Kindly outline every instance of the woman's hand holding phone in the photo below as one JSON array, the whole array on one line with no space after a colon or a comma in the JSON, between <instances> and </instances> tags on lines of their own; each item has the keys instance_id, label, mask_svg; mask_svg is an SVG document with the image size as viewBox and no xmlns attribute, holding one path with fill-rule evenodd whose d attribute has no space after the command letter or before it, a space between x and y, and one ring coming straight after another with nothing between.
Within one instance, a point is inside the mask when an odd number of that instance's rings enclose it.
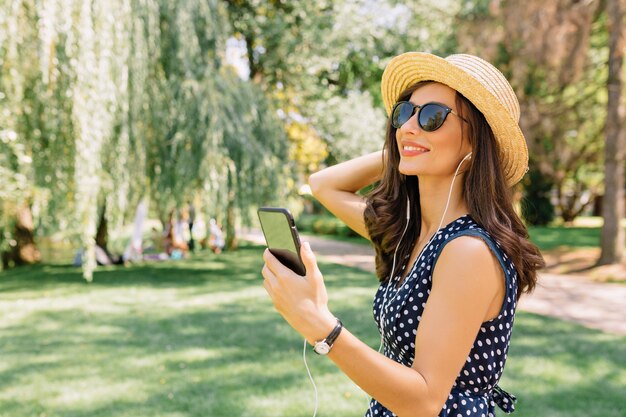
<instances>
[{"instance_id":1,"label":"woman's hand holding phone","mask_svg":"<svg viewBox=\"0 0 626 417\"><path fill-rule=\"evenodd\" d=\"M323 277L318 267L317 262L308 242L301 244L300 256L306 269L305 279L281 263L267 248L264 253L263 257L265 264L262 270L262 274L264 278L264 287L268 293L276 309L290 325L304 337L311 344L326 337L336 324L336 319L328 309L328 297L324 282Z\"/></svg>"}]
</instances>

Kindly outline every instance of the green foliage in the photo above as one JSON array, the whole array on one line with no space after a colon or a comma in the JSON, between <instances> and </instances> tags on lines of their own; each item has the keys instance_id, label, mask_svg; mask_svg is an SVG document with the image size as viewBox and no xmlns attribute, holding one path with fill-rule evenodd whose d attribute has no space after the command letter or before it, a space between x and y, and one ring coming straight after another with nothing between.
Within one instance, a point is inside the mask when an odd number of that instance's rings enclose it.
<instances>
[{"instance_id":1,"label":"green foliage","mask_svg":"<svg viewBox=\"0 0 626 417\"><path fill-rule=\"evenodd\" d=\"M164 220L170 210L193 199L207 216L229 221L229 231L242 223L250 224L256 205L281 204L301 210L297 189L320 165L341 161L382 147L386 119L380 96L380 78L389 58L405 51L424 50L444 55L457 51L454 25L460 21L483 22L498 5L488 1L439 2L352 0L323 1L197 0L174 2L163 0L49 0L4 2L0 23L0 223L7 242L16 205L27 199L31 201L38 235L62 232L86 248L92 247L98 207L105 207L112 237L131 219L139 201L146 196L152 203L152 212ZM605 16L599 13L592 29L588 63L579 79L567 85L554 85L554 75L540 63L526 62L521 91L541 116L526 135L537 158L533 165L556 190L559 215L574 218L602 189L602 130L605 123L607 34ZM231 37L245 41L251 80L240 80L226 58L226 44ZM525 214L529 221L543 223L550 218L546 188L533 179L526 194L530 207L538 208L542 215ZM509 68L521 39L494 47L505 72L518 73ZM335 230L322 221L319 230Z\"/></svg>"},{"instance_id":2,"label":"green foliage","mask_svg":"<svg viewBox=\"0 0 626 417\"><path fill-rule=\"evenodd\" d=\"M87 251L85 276L89 277L94 266L93 252L98 206L105 206L113 234L133 215L138 202L145 196L155 202L162 219L171 207L198 196L210 216L225 212L227 207L244 213L259 201L282 196L291 171L280 163L286 159L287 150L284 132L273 105L259 88L237 78L223 62L225 43L230 31L223 3L215 0L181 2L125 0L106 2L100 0L64 2L57 0L43 3L33 1L13 2L11 12L0 19L0 33L8 35L0 45L0 113L3 118L0 157L6 182L1 191L3 198L0 226L3 230L12 214L4 214L23 197L15 190L26 189L35 209L38 232L47 234L63 231L76 238Z\"/></svg>"},{"instance_id":3,"label":"green foliage","mask_svg":"<svg viewBox=\"0 0 626 417\"><path fill-rule=\"evenodd\" d=\"M418 2L401 3L396 1L350 0L312 2L300 0L290 2L246 0L228 1L229 19L232 23L235 35L245 40L251 78L277 99L286 116L286 124L303 119L314 127L327 144L329 154L328 163L343 160L382 146L385 116L380 95L380 79L388 58L410 50L428 50L446 53L451 35L449 29L458 7L455 2L439 2L435 5ZM296 158L308 166L306 155L296 154ZM290 137L297 147L297 138Z\"/></svg>"},{"instance_id":4,"label":"green foliage","mask_svg":"<svg viewBox=\"0 0 626 417\"><path fill-rule=\"evenodd\" d=\"M303 214L296 220L297 226L299 231L323 235L330 235L350 237L358 236L354 231L353 231L340 220L331 215L323 214L319 215L307 214Z\"/></svg>"},{"instance_id":5,"label":"green foliage","mask_svg":"<svg viewBox=\"0 0 626 417\"><path fill-rule=\"evenodd\" d=\"M574 79L560 80L557 73L539 62L526 62L527 72L522 96L526 103L526 107L534 111L532 125L527 127L527 138L532 157L531 171L538 170L545 179L545 184L551 184L555 194L556 212L565 221L570 221L583 212L596 196L602 194L603 172L604 128L606 121L607 94L606 90L607 72L606 62L608 57L606 16L601 12L592 24L588 50L583 51L587 54L580 76ZM545 214L537 219L541 224L549 219L551 209L545 199L530 203ZM539 177L531 178L531 189L527 191L527 198L533 198L535 191L532 184ZM528 118L528 113L521 115ZM540 192L547 193L548 189Z\"/></svg>"},{"instance_id":6,"label":"green foliage","mask_svg":"<svg viewBox=\"0 0 626 417\"><path fill-rule=\"evenodd\" d=\"M27 194L27 178L25 174L32 159L25 154L24 145L18 141L16 132L11 130L0 130L0 178L3 178L0 182L0 229L10 223L11 217L15 212L14 204L23 200Z\"/></svg>"},{"instance_id":7,"label":"green foliage","mask_svg":"<svg viewBox=\"0 0 626 417\"><path fill-rule=\"evenodd\" d=\"M304 0L289 1L231 0L226 2L228 14L235 35L245 40L248 50L247 57L250 70L250 78L259 82L265 87L273 87L280 85L286 88L294 86L306 88L311 73L305 66L320 65L315 62L321 57L316 53L324 48L327 40L324 35L331 31L334 20L332 2L326 0L313 2Z\"/></svg>"},{"instance_id":8,"label":"green foliage","mask_svg":"<svg viewBox=\"0 0 626 417\"><path fill-rule=\"evenodd\" d=\"M558 3L548 10L543 7L541 1L519 2L498 2L486 0L467 0L462 2L458 18L459 29L457 35L459 42L472 52L481 55L501 69L514 88L520 101L520 125L526 137L531 158L531 170L539 171L552 186L552 202L555 206L555 213L565 221L570 221L585 211L596 196L602 193L604 129L606 118L606 97L608 38L603 2L589 2L573 7L571 2ZM549 215L548 200L529 201L530 205ZM484 33L492 34L476 41L471 34L479 37ZM527 193L527 198L534 198L534 189Z\"/></svg>"},{"instance_id":9,"label":"green foliage","mask_svg":"<svg viewBox=\"0 0 626 417\"><path fill-rule=\"evenodd\" d=\"M382 149L384 141L384 134L387 120L384 111L373 106L373 101L369 93L360 93L355 91L349 93L345 96L334 96L324 101L315 102L313 124L323 133L323 137L333 150L329 163L339 162Z\"/></svg>"},{"instance_id":10,"label":"green foliage","mask_svg":"<svg viewBox=\"0 0 626 417\"><path fill-rule=\"evenodd\" d=\"M458 14L459 18L466 20L472 20L477 18L490 17L489 7L492 0L461 0L461 9Z\"/></svg>"},{"instance_id":11,"label":"green foliage","mask_svg":"<svg viewBox=\"0 0 626 417\"><path fill-rule=\"evenodd\" d=\"M521 205L523 218L529 225L546 225L553 221L555 215L554 208L550 200L550 193L554 184L537 170L530 170L525 179L524 198Z\"/></svg>"}]
</instances>

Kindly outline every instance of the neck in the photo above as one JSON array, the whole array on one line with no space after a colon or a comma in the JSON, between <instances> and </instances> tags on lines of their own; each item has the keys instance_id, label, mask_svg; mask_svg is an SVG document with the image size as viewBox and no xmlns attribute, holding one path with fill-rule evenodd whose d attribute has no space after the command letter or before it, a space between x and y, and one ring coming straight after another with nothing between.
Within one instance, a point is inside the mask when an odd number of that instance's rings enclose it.
<instances>
[{"instance_id":1,"label":"neck","mask_svg":"<svg viewBox=\"0 0 626 417\"><path fill-rule=\"evenodd\" d=\"M464 174L459 174L456 178L453 186L447 211L442 221L453 177L451 176L443 178L439 177L425 177L423 176L419 178L419 186L421 217L421 236L430 236L436 232L439 228L468 213L468 208L466 203L462 197L462 189Z\"/></svg>"}]
</instances>

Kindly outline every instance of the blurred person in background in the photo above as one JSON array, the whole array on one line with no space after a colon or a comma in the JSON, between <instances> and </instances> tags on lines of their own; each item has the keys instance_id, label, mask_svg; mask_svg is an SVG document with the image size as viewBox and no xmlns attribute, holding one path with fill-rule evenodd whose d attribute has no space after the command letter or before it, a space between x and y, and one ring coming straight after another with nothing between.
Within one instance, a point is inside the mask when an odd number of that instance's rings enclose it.
<instances>
[{"instance_id":1,"label":"blurred person in background","mask_svg":"<svg viewBox=\"0 0 626 417\"><path fill-rule=\"evenodd\" d=\"M216 254L220 254L222 251L225 245L222 229L214 218L211 218L209 224L209 234L208 245L211 250Z\"/></svg>"}]
</instances>

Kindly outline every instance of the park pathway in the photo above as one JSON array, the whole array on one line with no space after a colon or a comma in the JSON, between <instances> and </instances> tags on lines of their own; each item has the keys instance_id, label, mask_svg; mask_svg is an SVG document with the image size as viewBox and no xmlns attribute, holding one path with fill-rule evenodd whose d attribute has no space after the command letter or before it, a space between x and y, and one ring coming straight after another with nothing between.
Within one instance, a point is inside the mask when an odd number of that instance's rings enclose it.
<instances>
[{"instance_id":1,"label":"park pathway","mask_svg":"<svg viewBox=\"0 0 626 417\"><path fill-rule=\"evenodd\" d=\"M626 335L626 285L605 283L596 283L579 276L544 273L540 273L537 287L531 295L523 295L518 308L522 310L579 323L586 326L607 332ZM302 241L308 241L320 260L359 268L373 273L375 269L373 248L367 245L343 242L307 235L301 235ZM241 230L240 237L245 240L264 245L265 241L259 229Z\"/></svg>"}]
</instances>

